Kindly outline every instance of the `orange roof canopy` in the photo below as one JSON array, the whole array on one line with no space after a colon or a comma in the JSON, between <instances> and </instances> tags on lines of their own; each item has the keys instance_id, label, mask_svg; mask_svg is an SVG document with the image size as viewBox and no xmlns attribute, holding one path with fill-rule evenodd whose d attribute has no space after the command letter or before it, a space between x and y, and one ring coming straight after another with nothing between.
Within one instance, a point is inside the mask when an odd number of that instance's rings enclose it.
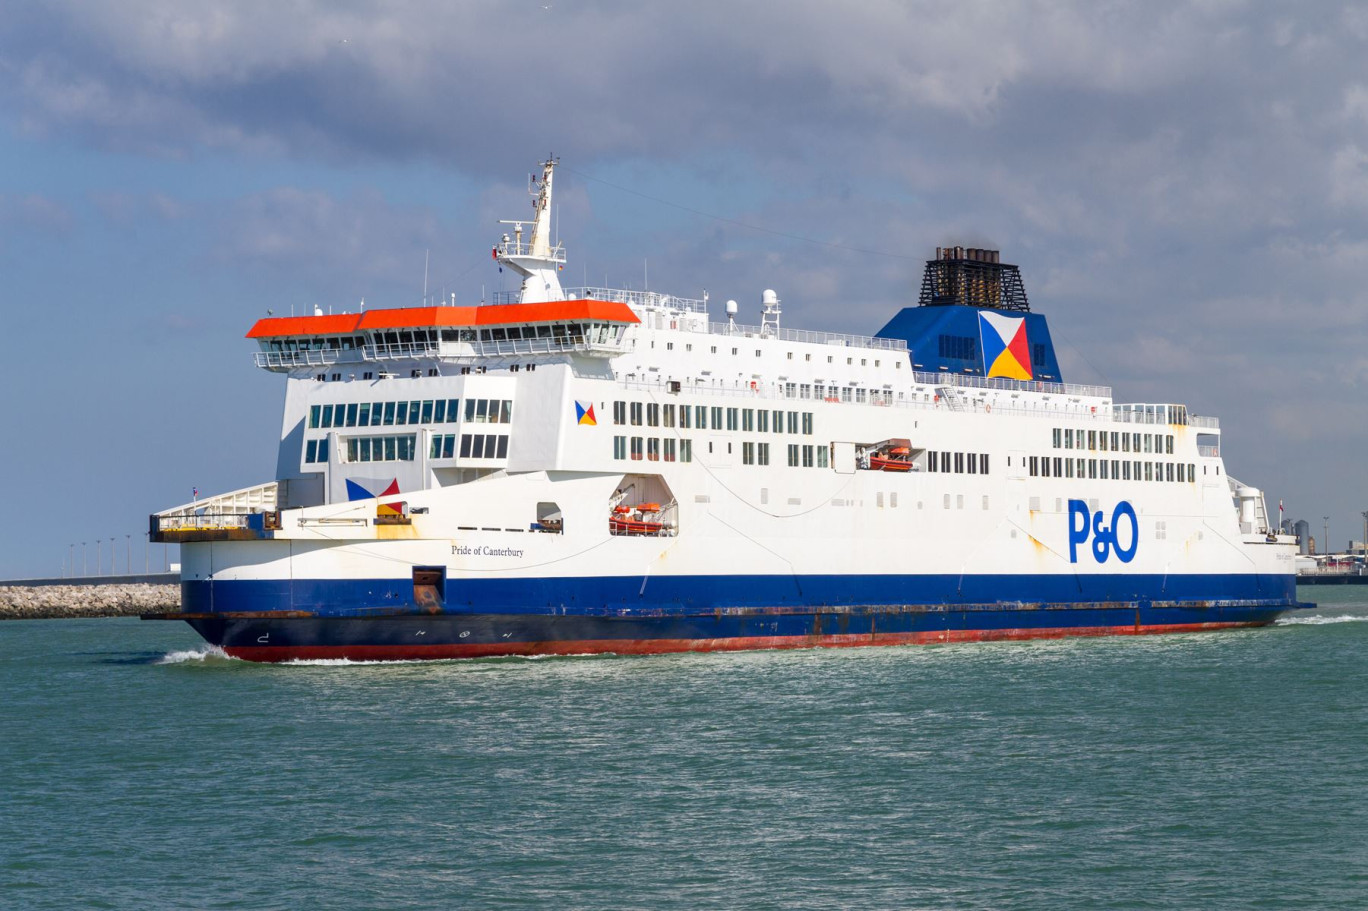
<instances>
[{"instance_id":1,"label":"orange roof canopy","mask_svg":"<svg viewBox=\"0 0 1368 911\"><path fill-rule=\"evenodd\" d=\"M445 306L370 310L364 313L315 316L269 318L258 320L247 334L246 338L268 338L292 336L335 335L387 329L447 327L468 327L585 320L605 322L636 323L640 321L625 303L591 300L574 300L543 303L454 307Z\"/></svg>"}]
</instances>

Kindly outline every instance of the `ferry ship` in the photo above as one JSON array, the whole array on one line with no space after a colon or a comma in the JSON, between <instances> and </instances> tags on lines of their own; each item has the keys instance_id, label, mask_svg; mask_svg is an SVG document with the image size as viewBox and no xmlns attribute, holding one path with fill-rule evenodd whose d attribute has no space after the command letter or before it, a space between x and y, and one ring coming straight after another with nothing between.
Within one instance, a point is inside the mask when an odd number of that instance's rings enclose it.
<instances>
[{"instance_id":1,"label":"ferry ship","mask_svg":"<svg viewBox=\"0 0 1368 911\"><path fill-rule=\"evenodd\" d=\"M714 321L707 301L644 291L561 287L565 250L550 237L555 160L528 179L533 211L493 245L492 259L521 278L520 290L479 306L429 306L261 319L249 330L258 367L285 376L285 398L275 480L151 515L151 539L181 546L183 621L232 656L257 661L328 658L371 660L912 644L1261 627L1296 607L1293 538L1271 527L1262 493L1225 473L1219 421L1173 403L1118 404L1107 387L1064 382L1045 317L1031 310L1019 270L991 250L945 246L926 265L918 299L870 337L782 327L779 295L763 290L756 324L744 325L733 300Z\"/></svg>"}]
</instances>

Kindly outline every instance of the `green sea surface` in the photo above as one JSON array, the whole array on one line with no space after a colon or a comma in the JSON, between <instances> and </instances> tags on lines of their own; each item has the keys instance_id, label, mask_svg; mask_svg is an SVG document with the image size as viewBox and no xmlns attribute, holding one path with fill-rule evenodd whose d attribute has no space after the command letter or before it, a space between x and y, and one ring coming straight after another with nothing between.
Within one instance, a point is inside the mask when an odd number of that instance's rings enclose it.
<instances>
[{"instance_id":1,"label":"green sea surface","mask_svg":"<svg viewBox=\"0 0 1368 911\"><path fill-rule=\"evenodd\" d=\"M946 909L1366 909L1368 898L1368 586L1302 589L1323 607L1261 630L1105 639L642 657L609 656L423 663L254 665L216 655L183 624L122 619L0 622L0 909L835 908Z\"/></svg>"}]
</instances>

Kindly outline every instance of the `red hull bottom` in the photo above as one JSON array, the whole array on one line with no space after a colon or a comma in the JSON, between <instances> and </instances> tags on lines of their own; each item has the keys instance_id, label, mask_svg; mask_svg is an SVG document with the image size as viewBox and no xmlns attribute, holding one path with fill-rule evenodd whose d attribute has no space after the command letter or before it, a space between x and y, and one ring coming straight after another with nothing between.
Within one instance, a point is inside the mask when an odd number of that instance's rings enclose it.
<instances>
[{"instance_id":1,"label":"red hull bottom","mask_svg":"<svg viewBox=\"0 0 1368 911\"><path fill-rule=\"evenodd\" d=\"M1270 621L1246 621L1175 624L912 632L908 633L843 634L702 639L610 639L421 645L231 646L223 650L232 657L258 662L280 662L296 660L408 661L520 656L609 654L636 655L695 652L914 645L1132 635L1198 632L1266 626Z\"/></svg>"}]
</instances>

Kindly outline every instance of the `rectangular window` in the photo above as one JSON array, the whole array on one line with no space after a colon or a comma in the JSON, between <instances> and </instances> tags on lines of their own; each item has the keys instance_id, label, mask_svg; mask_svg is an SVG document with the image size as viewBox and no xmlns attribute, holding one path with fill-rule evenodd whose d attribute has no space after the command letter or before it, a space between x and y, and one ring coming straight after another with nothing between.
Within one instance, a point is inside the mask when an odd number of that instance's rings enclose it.
<instances>
[{"instance_id":1,"label":"rectangular window","mask_svg":"<svg viewBox=\"0 0 1368 911\"><path fill-rule=\"evenodd\" d=\"M1029 475L1033 477L1038 475L1038 457L1032 456L1029 459Z\"/></svg>"},{"instance_id":2,"label":"rectangular window","mask_svg":"<svg viewBox=\"0 0 1368 911\"><path fill-rule=\"evenodd\" d=\"M754 465L754 442L742 442L742 465Z\"/></svg>"},{"instance_id":3,"label":"rectangular window","mask_svg":"<svg viewBox=\"0 0 1368 911\"><path fill-rule=\"evenodd\" d=\"M1108 451L1108 435L1106 431L1098 433L1098 449L1101 451Z\"/></svg>"},{"instance_id":4,"label":"rectangular window","mask_svg":"<svg viewBox=\"0 0 1368 911\"><path fill-rule=\"evenodd\" d=\"M472 434L466 433L461 436L460 458L466 458L470 457L472 450Z\"/></svg>"},{"instance_id":5,"label":"rectangular window","mask_svg":"<svg viewBox=\"0 0 1368 911\"><path fill-rule=\"evenodd\" d=\"M769 422L770 412L767 410L759 410L757 414L757 432L764 433L769 432Z\"/></svg>"},{"instance_id":6,"label":"rectangular window","mask_svg":"<svg viewBox=\"0 0 1368 911\"><path fill-rule=\"evenodd\" d=\"M1041 477L1052 477L1051 468L1051 461L1050 457L1041 457Z\"/></svg>"},{"instance_id":7,"label":"rectangular window","mask_svg":"<svg viewBox=\"0 0 1368 911\"><path fill-rule=\"evenodd\" d=\"M1170 482L1174 481L1174 463L1166 463L1165 468L1166 481Z\"/></svg>"},{"instance_id":8,"label":"rectangular window","mask_svg":"<svg viewBox=\"0 0 1368 911\"><path fill-rule=\"evenodd\" d=\"M680 457L680 461L686 463L692 461L692 451L691 440L684 439L679 441Z\"/></svg>"},{"instance_id":9,"label":"rectangular window","mask_svg":"<svg viewBox=\"0 0 1368 911\"><path fill-rule=\"evenodd\" d=\"M446 420L446 400L435 400L432 419L433 423L444 423Z\"/></svg>"},{"instance_id":10,"label":"rectangular window","mask_svg":"<svg viewBox=\"0 0 1368 911\"><path fill-rule=\"evenodd\" d=\"M333 426L333 405L324 405L322 409L322 428L329 428Z\"/></svg>"},{"instance_id":11,"label":"rectangular window","mask_svg":"<svg viewBox=\"0 0 1368 911\"><path fill-rule=\"evenodd\" d=\"M1097 479L1097 459L1088 459L1088 475L1089 479Z\"/></svg>"},{"instance_id":12,"label":"rectangular window","mask_svg":"<svg viewBox=\"0 0 1368 911\"><path fill-rule=\"evenodd\" d=\"M456 438L455 434L444 434L443 440L442 458L449 459L453 457L454 453L454 446Z\"/></svg>"},{"instance_id":13,"label":"rectangular window","mask_svg":"<svg viewBox=\"0 0 1368 911\"><path fill-rule=\"evenodd\" d=\"M711 427L715 430L721 430L723 427L723 408L719 406L713 406L711 409Z\"/></svg>"},{"instance_id":14,"label":"rectangular window","mask_svg":"<svg viewBox=\"0 0 1368 911\"><path fill-rule=\"evenodd\" d=\"M942 473L950 473L951 469L951 460L952 456L950 452L946 451L941 451L941 469Z\"/></svg>"},{"instance_id":15,"label":"rectangular window","mask_svg":"<svg viewBox=\"0 0 1368 911\"><path fill-rule=\"evenodd\" d=\"M1171 434L1166 437L1166 454L1173 454L1174 438Z\"/></svg>"},{"instance_id":16,"label":"rectangular window","mask_svg":"<svg viewBox=\"0 0 1368 911\"><path fill-rule=\"evenodd\" d=\"M421 401L411 401L408 407L408 424L415 424L419 423L419 419L421 412Z\"/></svg>"},{"instance_id":17,"label":"rectangular window","mask_svg":"<svg viewBox=\"0 0 1368 911\"><path fill-rule=\"evenodd\" d=\"M809 412L804 412L802 415L802 433L805 435L813 435L813 414Z\"/></svg>"},{"instance_id":18,"label":"rectangular window","mask_svg":"<svg viewBox=\"0 0 1368 911\"><path fill-rule=\"evenodd\" d=\"M358 426L363 427L369 426L370 422L372 405L369 403L360 403L359 407L358 422Z\"/></svg>"},{"instance_id":19,"label":"rectangular window","mask_svg":"<svg viewBox=\"0 0 1368 911\"><path fill-rule=\"evenodd\" d=\"M954 472L958 474L964 472L964 454L960 452L956 452L954 455Z\"/></svg>"},{"instance_id":20,"label":"rectangular window","mask_svg":"<svg viewBox=\"0 0 1368 911\"><path fill-rule=\"evenodd\" d=\"M787 431L791 434L798 434L799 430L799 413L791 411L787 413Z\"/></svg>"},{"instance_id":21,"label":"rectangular window","mask_svg":"<svg viewBox=\"0 0 1368 911\"><path fill-rule=\"evenodd\" d=\"M641 402L632 402L629 404L630 424L633 426L641 426L643 422L643 407Z\"/></svg>"},{"instance_id":22,"label":"rectangular window","mask_svg":"<svg viewBox=\"0 0 1368 911\"><path fill-rule=\"evenodd\" d=\"M357 454L360 462L367 462L371 461L371 438L361 438L356 440L357 446Z\"/></svg>"},{"instance_id":23,"label":"rectangular window","mask_svg":"<svg viewBox=\"0 0 1368 911\"><path fill-rule=\"evenodd\" d=\"M787 448L788 467L797 467L799 464L799 446L796 444L789 444Z\"/></svg>"},{"instance_id":24,"label":"rectangular window","mask_svg":"<svg viewBox=\"0 0 1368 911\"><path fill-rule=\"evenodd\" d=\"M647 438L647 460L652 461L659 461L660 457L660 442L659 438Z\"/></svg>"},{"instance_id":25,"label":"rectangular window","mask_svg":"<svg viewBox=\"0 0 1368 911\"><path fill-rule=\"evenodd\" d=\"M742 421L741 428L743 432L750 432L754 431L754 418L755 414L754 409L747 408L742 410Z\"/></svg>"},{"instance_id":26,"label":"rectangular window","mask_svg":"<svg viewBox=\"0 0 1368 911\"><path fill-rule=\"evenodd\" d=\"M663 426L673 428L675 425L675 404L665 404L663 407Z\"/></svg>"},{"instance_id":27,"label":"rectangular window","mask_svg":"<svg viewBox=\"0 0 1368 911\"><path fill-rule=\"evenodd\" d=\"M689 405L681 405L679 409L679 427L683 429L689 429L691 426L691 410Z\"/></svg>"},{"instance_id":28,"label":"rectangular window","mask_svg":"<svg viewBox=\"0 0 1368 911\"><path fill-rule=\"evenodd\" d=\"M1053 467L1054 471L1053 476L1057 478L1063 477L1062 466L1062 462L1069 460L1062 460L1058 457L1055 457L1053 461Z\"/></svg>"},{"instance_id":29,"label":"rectangular window","mask_svg":"<svg viewBox=\"0 0 1368 911\"><path fill-rule=\"evenodd\" d=\"M309 420L309 428L314 429L320 428L321 423L321 405L315 405L310 407Z\"/></svg>"},{"instance_id":30,"label":"rectangular window","mask_svg":"<svg viewBox=\"0 0 1368 911\"><path fill-rule=\"evenodd\" d=\"M739 426L739 409L734 407L728 407L726 413L727 430L732 431L738 430Z\"/></svg>"},{"instance_id":31,"label":"rectangular window","mask_svg":"<svg viewBox=\"0 0 1368 911\"><path fill-rule=\"evenodd\" d=\"M453 423L458 420L459 412L459 399L448 399L447 405L446 421Z\"/></svg>"},{"instance_id":32,"label":"rectangular window","mask_svg":"<svg viewBox=\"0 0 1368 911\"><path fill-rule=\"evenodd\" d=\"M1074 478L1074 459L1068 458L1064 459L1065 477L1070 478Z\"/></svg>"},{"instance_id":33,"label":"rectangular window","mask_svg":"<svg viewBox=\"0 0 1368 911\"><path fill-rule=\"evenodd\" d=\"M1064 432L1064 448L1068 449L1073 448L1073 429L1066 429Z\"/></svg>"},{"instance_id":34,"label":"rectangular window","mask_svg":"<svg viewBox=\"0 0 1368 911\"><path fill-rule=\"evenodd\" d=\"M306 452L305 461L309 463L316 462L317 440L309 440L306 444ZM351 461L355 461L354 457Z\"/></svg>"},{"instance_id":35,"label":"rectangular window","mask_svg":"<svg viewBox=\"0 0 1368 911\"><path fill-rule=\"evenodd\" d=\"M1052 430L1052 436L1053 448L1057 449L1061 448L1062 442L1062 431L1059 427Z\"/></svg>"},{"instance_id":36,"label":"rectangular window","mask_svg":"<svg viewBox=\"0 0 1368 911\"><path fill-rule=\"evenodd\" d=\"M613 436L613 457L617 460L625 460L627 457L627 437L622 435Z\"/></svg>"},{"instance_id":37,"label":"rectangular window","mask_svg":"<svg viewBox=\"0 0 1368 911\"><path fill-rule=\"evenodd\" d=\"M1149 481L1153 481L1153 463L1146 461L1144 464L1144 480Z\"/></svg>"},{"instance_id":38,"label":"rectangular window","mask_svg":"<svg viewBox=\"0 0 1368 911\"><path fill-rule=\"evenodd\" d=\"M395 418L395 402L385 402L383 409L383 419L382 424L385 426L393 426Z\"/></svg>"},{"instance_id":39,"label":"rectangular window","mask_svg":"<svg viewBox=\"0 0 1368 911\"><path fill-rule=\"evenodd\" d=\"M1111 432L1110 436L1111 440L1111 451L1118 451L1118 432Z\"/></svg>"},{"instance_id":40,"label":"rectangular window","mask_svg":"<svg viewBox=\"0 0 1368 911\"><path fill-rule=\"evenodd\" d=\"M613 422L617 425L623 425L627 423L626 414L626 401L613 401Z\"/></svg>"},{"instance_id":41,"label":"rectangular window","mask_svg":"<svg viewBox=\"0 0 1368 911\"><path fill-rule=\"evenodd\" d=\"M1137 433L1131 434L1132 442L1132 452L1140 453L1141 449L1141 445L1140 442L1141 434Z\"/></svg>"},{"instance_id":42,"label":"rectangular window","mask_svg":"<svg viewBox=\"0 0 1368 911\"><path fill-rule=\"evenodd\" d=\"M804 445L802 448L802 466L811 468L815 465L814 454L814 447L811 445Z\"/></svg>"},{"instance_id":43,"label":"rectangular window","mask_svg":"<svg viewBox=\"0 0 1368 911\"><path fill-rule=\"evenodd\" d=\"M1112 480L1116 480L1120 479L1120 462L1116 460L1111 460L1111 467L1110 476Z\"/></svg>"},{"instance_id":44,"label":"rectangular window","mask_svg":"<svg viewBox=\"0 0 1368 911\"><path fill-rule=\"evenodd\" d=\"M825 468L829 467L829 448L826 446L819 446L816 453L817 457L817 467L821 468Z\"/></svg>"},{"instance_id":45,"label":"rectangular window","mask_svg":"<svg viewBox=\"0 0 1368 911\"><path fill-rule=\"evenodd\" d=\"M647 425L652 427L659 426L660 420L659 412L661 407L655 403L648 403L646 407L646 419Z\"/></svg>"},{"instance_id":46,"label":"rectangular window","mask_svg":"<svg viewBox=\"0 0 1368 911\"><path fill-rule=\"evenodd\" d=\"M1147 433L1143 435L1143 440L1144 452L1148 454L1153 451L1152 442L1152 438L1150 434Z\"/></svg>"},{"instance_id":47,"label":"rectangular window","mask_svg":"<svg viewBox=\"0 0 1368 911\"><path fill-rule=\"evenodd\" d=\"M695 427L698 429L708 429L707 412L707 406L697 405L694 410L695 412Z\"/></svg>"},{"instance_id":48,"label":"rectangular window","mask_svg":"<svg viewBox=\"0 0 1368 911\"><path fill-rule=\"evenodd\" d=\"M665 438L663 441L664 457L664 461L671 462L676 461L676 440L673 438Z\"/></svg>"},{"instance_id":49,"label":"rectangular window","mask_svg":"<svg viewBox=\"0 0 1368 911\"><path fill-rule=\"evenodd\" d=\"M421 404L421 414L420 423L428 424L433 422L433 400L424 400Z\"/></svg>"},{"instance_id":50,"label":"rectangular window","mask_svg":"<svg viewBox=\"0 0 1368 911\"><path fill-rule=\"evenodd\" d=\"M773 432L778 434L783 432L783 416L784 412L779 410L772 411L773 423Z\"/></svg>"},{"instance_id":51,"label":"rectangular window","mask_svg":"<svg viewBox=\"0 0 1368 911\"><path fill-rule=\"evenodd\" d=\"M972 474L977 474L977 459L976 454L972 453L966 454L967 464L967 473Z\"/></svg>"},{"instance_id":52,"label":"rectangular window","mask_svg":"<svg viewBox=\"0 0 1368 911\"><path fill-rule=\"evenodd\" d=\"M937 453L934 451L927 451L927 469L929 473L933 473L937 472L938 464Z\"/></svg>"},{"instance_id":53,"label":"rectangular window","mask_svg":"<svg viewBox=\"0 0 1368 911\"><path fill-rule=\"evenodd\" d=\"M408 422L409 411L407 402L397 402L395 425L406 425Z\"/></svg>"},{"instance_id":54,"label":"rectangular window","mask_svg":"<svg viewBox=\"0 0 1368 911\"><path fill-rule=\"evenodd\" d=\"M1095 431L1088 430L1087 433L1088 450L1093 450L1097 448L1096 443L1096 435Z\"/></svg>"},{"instance_id":55,"label":"rectangular window","mask_svg":"<svg viewBox=\"0 0 1368 911\"><path fill-rule=\"evenodd\" d=\"M641 460L643 457L643 438L634 436L630 440L630 456L632 460Z\"/></svg>"},{"instance_id":56,"label":"rectangular window","mask_svg":"<svg viewBox=\"0 0 1368 911\"><path fill-rule=\"evenodd\" d=\"M1126 433L1120 433L1121 451L1126 452L1130 452L1130 434Z\"/></svg>"},{"instance_id":57,"label":"rectangular window","mask_svg":"<svg viewBox=\"0 0 1368 911\"><path fill-rule=\"evenodd\" d=\"M762 442L757 445L757 464L763 466L769 465L770 461L769 452L770 444L766 442Z\"/></svg>"},{"instance_id":58,"label":"rectangular window","mask_svg":"<svg viewBox=\"0 0 1368 911\"><path fill-rule=\"evenodd\" d=\"M989 474L989 454L985 453L979 455L980 465L980 474Z\"/></svg>"},{"instance_id":59,"label":"rectangular window","mask_svg":"<svg viewBox=\"0 0 1368 911\"><path fill-rule=\"evenodd\" d=\"M358 407L356 403L351 403L346 406L346 427L355 427L357 421Z\"/></svg>"}]
</instances>

